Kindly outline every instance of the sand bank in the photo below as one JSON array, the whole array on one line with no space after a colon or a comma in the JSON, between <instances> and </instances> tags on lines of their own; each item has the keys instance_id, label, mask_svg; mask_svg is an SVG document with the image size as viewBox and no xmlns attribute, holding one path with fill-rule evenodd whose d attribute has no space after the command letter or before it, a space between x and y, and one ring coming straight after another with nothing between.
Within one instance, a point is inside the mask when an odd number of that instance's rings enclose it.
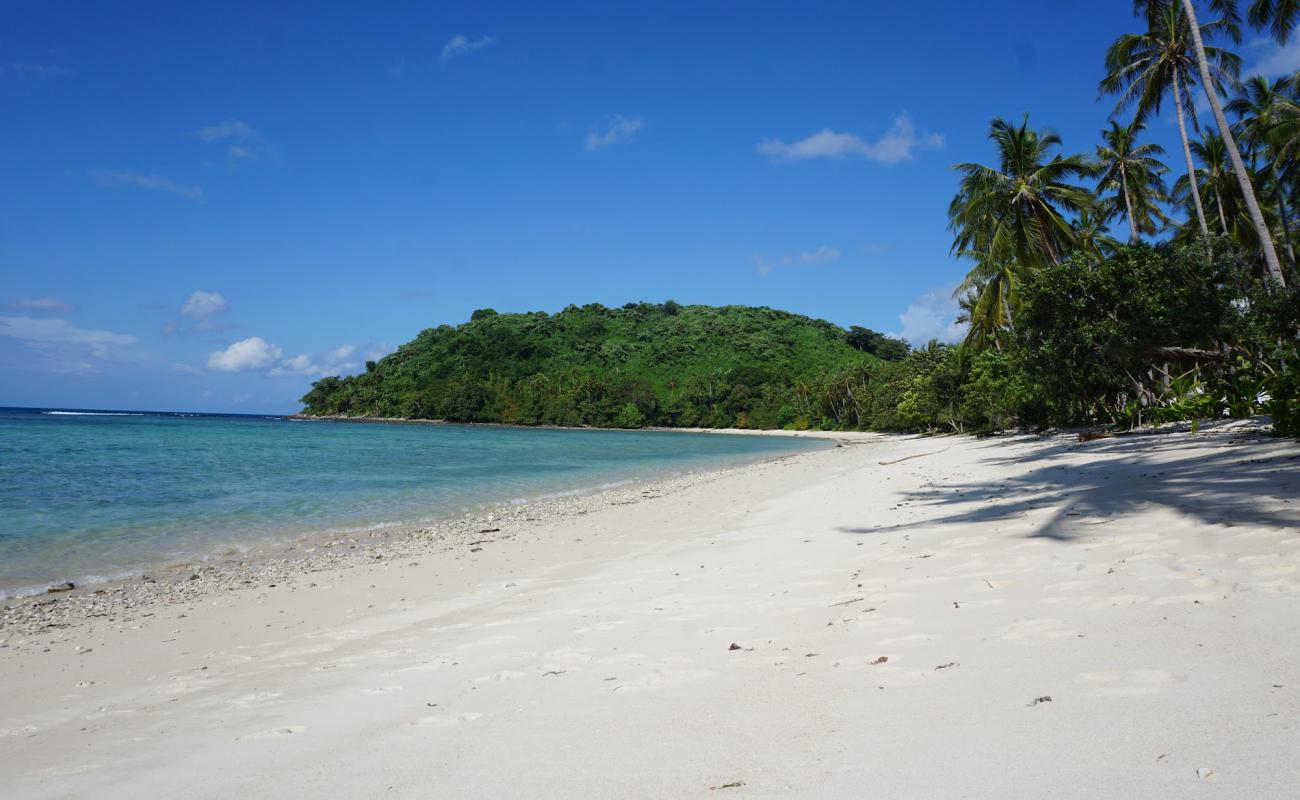
<instances>
[{"instance_id":1,"label":"sand bank","mask_svg":"<svg viewBox=\"0 0 1300 800\"><path fill-rule=\"evenodd\" d=\"M0 764L5 796L366 797L1293 797L1300 773L1300 444L1222 429L1195 434L1123 437L1080 443L1064 436L987 439L861 436L858 444L612 495L563 516L504 519L490 538L446 538L280 572L54 619L10 613L0 654Z\"/></svg>"}]
</instances>

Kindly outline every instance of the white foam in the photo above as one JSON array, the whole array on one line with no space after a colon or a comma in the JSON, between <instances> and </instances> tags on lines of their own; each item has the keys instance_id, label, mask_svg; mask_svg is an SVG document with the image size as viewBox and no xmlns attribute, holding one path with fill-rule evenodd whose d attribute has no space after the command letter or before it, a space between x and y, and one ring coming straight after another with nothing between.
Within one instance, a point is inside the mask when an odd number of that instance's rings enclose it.
<instances>
[{"instance_id":1,"label":"white foam","mask_svg":"<svg viewBox=\"0 0 1300 800\"><path fill-rule=\"evenodd\" d=\"M92 412L70 411L43 411L39 413L50 415L75 416L144 416L144 413L132 412Z\"/></svg>"}]
</instances>

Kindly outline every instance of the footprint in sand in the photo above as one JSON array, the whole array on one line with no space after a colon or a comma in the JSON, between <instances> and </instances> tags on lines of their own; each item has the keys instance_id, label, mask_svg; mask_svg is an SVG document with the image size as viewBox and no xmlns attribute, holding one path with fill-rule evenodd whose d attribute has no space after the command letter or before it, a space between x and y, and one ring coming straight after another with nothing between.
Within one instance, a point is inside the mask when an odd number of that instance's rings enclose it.
<instances>
[{"instance_id":1,"label":"footprint in sand","mask_svg":"<svg viewBox=\"0 0 1300 800\"><path fill-rule=\"evenodd\" d=\"M525 672L509 670L502 671L474 678L472 682L478 684L482 684L515 680L528 676Z\"/></svg>"},{"instance_id":2,"label":"footprint in sand","mask_svg":"<svg viewBox=\"0 0 1300 800\"><path fill-rule=\"evenodd\" d=\"M231 701L232 705L243 708L273 704L282 696L282 693L270 691L249 694L239 697Z\"/></svg>"},{"instance_id":3,"label":"footprint in sand","mask_svg":"<svg viewBox=\"0 0 1300 800\"><path fill-rule=\"evenodd\" d=\"M1081 673L1075 677L1080 681L1094 688L1097 695L1108 696L1126 696L1155 694L1170 686L1188 680L1186 675L1163 670L1149 669L1136 669L1134 670L1116 670Z\"/></svg>"},{"instance_id":4,"label":"footprint in sand","mask_svg":"<svg viewBox=\"0 0 1300 800\"><path fill-rule=\"evenodd\" d=\"M655 690L678 686L695 681L712 677L717 674L713 671L704 669L656 669L647 675L617 684L612 687L612 691L618 692Z\"/></svg>"},{"instance_id":5,"label":"footprint in sand","mask_svg":"<svg viewBox=\"0 0 1300 800\"><path fill-rule=\"evenodd\" d=\"M1053 618L1036 618L1017 622L1004 627L999 634L1003 640L1020 640L1032 638L1046 638L1050 639L1059 638L1075 637L1077 632L1063 628L1061 621Z\"/></svg>"},{"instance_id":6,"label":"footprint in sand","mask_svg":"<svg viewBox=\"0 0 1300 800\"><path fill-rule=\"evenodd\" d=\"M907 647L917 647L940 641L942 637L937 635L927 634L911 634L880 640L876 643L884 648Z\"/></svg>"},{"instance_id":7,"label":"footprint in sand","mask_svg":"<svg viewBox=\"0 0 1300 800\"><path fill-rule=\"evenodd\" d=\"M476 720L482 717L482 713L472 712L466 712L458 714L446 714L426 716L415 720L411 724L418 727L439 728L451 727Z\"/></svg>"},{"instance_id":8,"label":"footprint in sand","mask_svg":"<svg viewBox=\"0 0 1300 800\"><path fill-rule=\"evenodd\" d=\"M8 736L28 735L34 733L38 730L36 726L28 725L16 728L0 728L0 738L10 737Z\"/></svg>"},{"instance_id":9,"label":"footprint in sand","mask_svg":"<svg viewBox=\"0 0 1300 800\"><path fill-rule=\"evenodd\" d=\"M235 741L248 740L250 741L271 739L301 733L306 730L306 726L298 725L296 726L287 726L269 730L258 732L241 737L237 737Z\"/></svg>"}]
</instances>

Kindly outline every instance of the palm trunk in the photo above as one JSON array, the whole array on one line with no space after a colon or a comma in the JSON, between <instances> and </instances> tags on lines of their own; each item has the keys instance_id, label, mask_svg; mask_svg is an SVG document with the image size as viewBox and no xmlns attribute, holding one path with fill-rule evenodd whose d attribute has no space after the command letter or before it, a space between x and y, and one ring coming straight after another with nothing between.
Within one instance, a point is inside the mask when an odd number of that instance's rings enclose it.
<instances>
[{"instance_id":1,"label":"palm trunk","mask_svg":"<svg viewBox=\"0 0 1300 800\"><path fill-rule=\"evenodd\" d=\"M1135 243L1139 241L1139 236L1135 221L1129 192L1128 188L1126 171L1121 167L1120 171L1123 194L1128 222L1131 233L1131 242Z\"/></svg>"},{"instance_id":2,"label":"palm trunk","mask_svg":"<svg viewBox=\"0 0 1300 800\"><path fill-rule=\"evenodd\" d=\"M1270 162L1270 168L1272 175L1275 199L1284 235L1284 241L1290 266L1293 272L1296 267L1296 260L1282 187L1275 162Z\"/></svg>"},{"instance_id":3,"label":"palm trunk","mask_svg":"<svg viewBox=\"0 0 1300 800\"><path fill-rule=\"evenodd\" d=\"M1229 234L1229 232L1224 211L1222 196L1217 186L1215 186L1214 189L1218 215L1220 219L1222 230L1225 236Z\"/></svg>"},{"instance_id":4,"label":"palm trunk","mask_svg":"<svg viewBox=\"0 0 1300 800\"><path fill-rule=\"evenodd\" d=\"M1173 91L1176 116L1188 172L1189 185L1199 226L1203 237L1208 239L1209 234L1196 177L1196 172L1190 148L1185 121L1178 70L1173 70Z\"/></svg>"},{"instance_id":5,"label":"palm trunk","mask_svg":"<svg viewBox=\"0 0 1300 800\"><path fill-rule=\"evenodd\" d=\"M1183 0L1195 49L1204 89L1215 117L1221 135L1224 140L1253 223L1259 236L1270 278L1278 285L1286 285L1274 245L1234 138L1224 115L1211 75L1205 53L1193 2L1189 0Z\"/></svg>"}]
</instances>

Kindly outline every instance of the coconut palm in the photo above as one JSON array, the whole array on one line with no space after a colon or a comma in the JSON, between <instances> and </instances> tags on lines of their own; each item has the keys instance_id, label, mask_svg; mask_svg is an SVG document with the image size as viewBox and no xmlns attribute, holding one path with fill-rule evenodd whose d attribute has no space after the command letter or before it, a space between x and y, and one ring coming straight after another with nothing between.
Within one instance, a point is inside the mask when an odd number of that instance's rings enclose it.
<instances>
[{"instance_id":1,"label":"coconut palm","mask_svg":"<svg viewBox=\"0 0 1300 800\"><path fill-rule=\"evenodd\" d=\"M1238 209L1239 190L1228 162L1226 143L1222 138L1207 131L1201 140L1191 142L1190 147L1200 165L1193 173L1197 177L1196 185L1200 191L1213 197L1221 233L1231 235L1229 220L1233 220L1235 226ZM1176 202L1186 202L1190 191L1190 182L1187 175L1179 177L1174 186L1172 196Z\"/></svg>"},{"instance_id":2,"label":"coconut palm","mask_svg":"<svg viewBox=\"0 0 1300 800\"><path fill-rule=\"evenodd\" d=\"M1006 262L991 262L983 262L970 272L955 293L962 311L957 321L967 323L966 345L978 352L989 348L1002 349L1004 338L1012 331L1014 314L1020 303L1018 290L1020 282L1013 265Z\"/></svg>"},{"instance_id":3,"label":"coconut palm","mask_svg":"<svg viewBox=\"0 0 1300 800\"><path fill-rule=\"evenodd\" d=\"M1227 151L1246 206L1258 236L1268 275L1277 285L1286 285L1269 229L1256 197L1254 189L1220 102L1219 95L1221 88L1214 81L1214 69L1211 61L1217 48L1206 48L1202 34L1203 27L1198 24L1193 0L1181 0L1187 16L1198 67L1201 74L1203 87L1221 135L1227 144ZM1225 14L1221 29L1236 42L1240 42L1240 32L1236 22L1236 0L1211 0L1211 6ZM1136 0L1135 6L1163 4L1170 0Z\"/></svg>"},{"instance_id":4,"label":"coconut palm","mask_svg":"<svg viewBox=\"0 0 1300 800\"><path fill-rule=\"evenodd\" d=\"M1137 144L1137 138L1146 126L1141 120L1135 120L1125 127L1112 120L1110 127L1102 132L1103 144L1096 149L1097 166L1100 173L1098 192L1113 192L1113 196L1108 198L1105 219L1120 213L1127 218L1131 242L1139 241L1139 233L1154 234L1167 220L1159 204L1168 199L1162 176L1169 170L1159 159L1166 151L1157 144Z\"/></svg>"},{"instance_id":5,"label":"coconut palm","mask_svg":"<svg viewBox=\"0 0 1300 800\"><path fill-rule=\"evenodd\" d=\"M1027 114L1019 127L999 117L991 121L989 137L997 146L999 161L997 168L966 162L953 166L962 176L959 191L949 207L950 228L955 234L952 252L986 262L1013 262L1020 270L1031 271L1046 264L1058 264L1074 244L1074 232L1063 213L1076 213L1093 205L1091 192L1069 181L1090 175L1094 169L1083 154L1050 154L1062 144L1056 132L1029 129Z\"/></svg>"},{"instance_id":6,"label":"coconut palm","mask_svg":"<svg viewBox=\"0 0 1300 800\"><path fill-rule=\"evenodd\" d=\"M1181 6L1168 0L1152 0L1148 3L1138 1L1134 6L1146 11L1147 30L1143 33L1122 35L1108 48L1105 59L1106 75L1098 86L1101 93L1119 95L1113 116L1131 106L1135 107L1135 120L1143 121L1151 114L1158 114L1167 95L1174 107L1188 173L1194 172L1187 121L1190 115L1192 129L1199 131L1191 89L1198 80L1227 81L1239 70L1239 58L1226 51L1210 47L1206 54L1213 60L1209 78L1197 78L1197 63L1189 18ZM1209 232L1199 191L1193 183L1191 196L1202 235L1208 236ZM1221 20L1204 25L1206 35L1215 34L1233 22Z\"/></svg>"},{"instance_id":7,"label":"coconut palm","mask_svg":"<svg viewBox=\"0 0 1300 800\"><path fill-rule=\"evenodd\" d=\"M1235 127L1243 142L1254 151L1263 155L1268 163L1268 172L1277 213L1282 226L1283 240L1290 265L1294 269L1296 263L1282 183L1277 164L1283 156L1276 144L1278 140L1274 134L1286 117L1288 105L1293 104L1290 95L1292 80L1281 79L1270 82L1264 76L1255 75L1243 82L1237 97L1227 105L1227 110L1240 118Z\"/></svg>"},{"instance_id":8,"label":"coconut palm","mask_svg":"<svg viewBox=\"0 0 1300 800\"><path fill-rule=\"evenodd\" d=\"M1300 18L1300 0L1253 0L1249 12L1249 22L1256 28L1268 28L1271 34L1279 44L1286 44Z\"/></svg>"},{"instance_id":9,"label":"coconut palm","mask_svg":"<svg viewBox=\"0 0 1300 800\"><path fill-rule=\"evenodd\" d=\"M1121 246L1119 242L1108 234L1109 230L1105 216L1086 209L1079 213L1072 223L1076 241L1076 252L1090 259L1099 260L1115 255Z\"/></svg>"}]
</instances>

